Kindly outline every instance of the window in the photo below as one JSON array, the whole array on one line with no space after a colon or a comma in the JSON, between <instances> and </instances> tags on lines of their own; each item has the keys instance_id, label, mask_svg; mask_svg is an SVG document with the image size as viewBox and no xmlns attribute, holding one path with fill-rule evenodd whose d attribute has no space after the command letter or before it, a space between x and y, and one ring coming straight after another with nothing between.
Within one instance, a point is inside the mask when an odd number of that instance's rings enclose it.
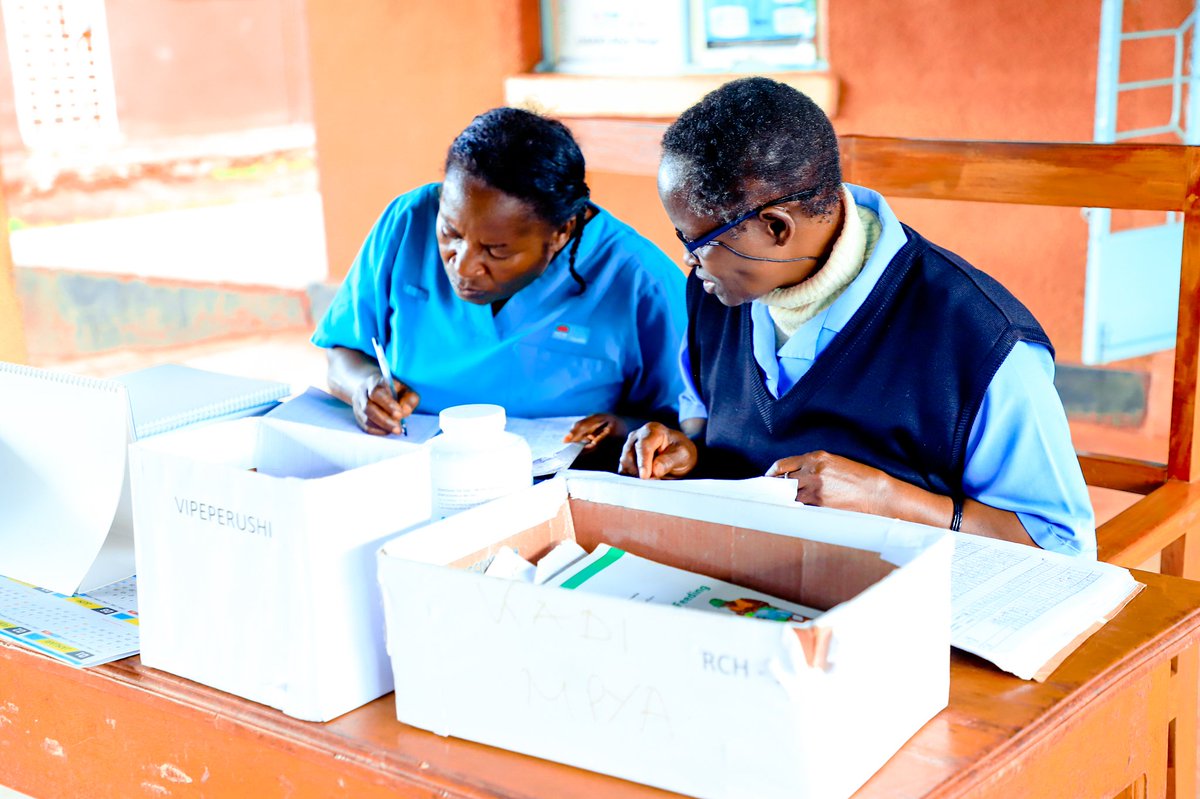
<instances>
[{"instance_id":1,"label":"window","mask_svg":"<svg viewBox=\"0 0 1200 799\"><path fill-rule=\"evenodd\" d=\"M543 60L538 71L595 75L673 75L710 71L757 71L822 69L818 43L819 0L617 0L542 0Z\"/></svg>"},{"instance_id":2,"label":"window","mask_svg":"<svg viewBox=\"0 0 1200 799\"><path fill-rule=\"evenodd\" d=\"M510 76L506 81L506 103L533 108L561 117L628 119L664 119L676 116L711 90L740 74L767 73L809 95L830 117L836 114L838 82L826 69L823 25L825 0L541 0L543 59L535 74Z\"/></svg>"}]
</instances>

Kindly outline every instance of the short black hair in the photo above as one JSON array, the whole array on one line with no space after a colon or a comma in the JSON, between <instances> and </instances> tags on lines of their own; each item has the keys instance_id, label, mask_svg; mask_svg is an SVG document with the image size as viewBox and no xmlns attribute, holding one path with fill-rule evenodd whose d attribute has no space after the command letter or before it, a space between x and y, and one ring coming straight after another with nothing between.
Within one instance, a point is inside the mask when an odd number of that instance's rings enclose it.
<instances>
[{"instance_id":1,"label":"short black hair","mask_svg":"<svg viewBox=\"0 0 1200 799\"><path fill-rule=\"evenodd\" d=\"M808 216L823 216L840 200L842 176L837 136L826 114L806 95L788 85L763 77L746 77L726 83L684 112L667 130L662 141L664 158L673 158L681 171L681 188L686 192L690 210L699 215L716 217L722 223L763 202L810 188L815 193L800 203Z\"/></svg>"},{"instance_id":2,"label":"short black hair","mask_svg":"<svg viewBox=\"0 0 1200 799\"><path fill-rule=\"evenodd\" d=\"M582 291L587 285L576 272L574 266L590 200L590 191L585 180L585 161L581 151L569 130L560 122L523 109L499 107L478 115L455 139L449 149L445 164L446 173L456 169L528 204L537 216L556 229L574 217L577 221L569 251L569 270Z\"/></svg>"}]
</instances>

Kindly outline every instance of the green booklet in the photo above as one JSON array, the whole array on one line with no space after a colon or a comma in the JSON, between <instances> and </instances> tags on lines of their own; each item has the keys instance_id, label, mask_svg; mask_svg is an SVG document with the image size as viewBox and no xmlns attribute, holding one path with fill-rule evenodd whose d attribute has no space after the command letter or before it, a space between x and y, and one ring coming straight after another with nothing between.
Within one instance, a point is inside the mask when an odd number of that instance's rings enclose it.
<instances>
[{"instance_id":1,"label":"green booklet","mask_svg":"<svg viewBox=\"0 0 1200 799\"><path fill-rule=\"evenodd\" d=\"M822 611L696 573L659 563L601 543L590 555L577 561L550 580L548 584L572 590L578 590L655 604L663 604L779 622L807 622L820 615Z\"/></svg>"}]
</instances>

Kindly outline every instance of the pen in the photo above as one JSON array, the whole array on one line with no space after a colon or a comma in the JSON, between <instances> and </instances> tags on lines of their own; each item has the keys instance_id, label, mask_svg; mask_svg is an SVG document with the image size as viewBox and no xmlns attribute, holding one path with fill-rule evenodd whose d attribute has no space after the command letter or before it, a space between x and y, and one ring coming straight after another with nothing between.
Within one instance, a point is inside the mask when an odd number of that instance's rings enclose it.
<instances>
[{"instance_id":1,"label":"pen","mask_svg":"<svg viewBox=\"0 0 1200 799\"><path fill-rule=\"evenodd\" d=\"M394 401L397 399L394 382L384 351L374 336L371 341L380 370L385 381L390 395ZM402 435L407 436L407 430L405 422L401 418L400 425Z\"/></svg>"},{"instance_id":2,"label":"pen","mask_svg":"<svg viewBox=\"0 0 1200 799\"><path fill-rule=\"evenodd\" d=\"M609 421L604 421L588 435L587 445L589 446L594 445L600 436L606 431L609 426Z\"/></svg>"}]
</instances>

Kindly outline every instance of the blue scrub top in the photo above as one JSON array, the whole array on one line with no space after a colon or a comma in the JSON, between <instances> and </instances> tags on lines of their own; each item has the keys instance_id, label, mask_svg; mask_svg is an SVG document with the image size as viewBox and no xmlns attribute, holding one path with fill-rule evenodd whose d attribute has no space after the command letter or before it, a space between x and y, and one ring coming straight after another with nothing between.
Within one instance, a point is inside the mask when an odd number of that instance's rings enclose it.
<instances>
[{"instance_id":1,"label":"blue scrub top","mask_svg":"<svg viewBox=\"0 0 1200 799\"><path fill-rule=\"evenodd\" d=\"M456 297L445 273L434 235L440 184L430 184L393 199L371 231L311 340L320 347L348 347L372 355L371 337L376 337L384 347L394 376L420 393L420 412L434 413L453 405L484 402L503 405L509 415L520 417L584 415L599 412L614 412L644 418L674 415L682 385L676 362L678 342L686 327L683 274L658 247L602 209L585 225L576 260L576 270L588 284L583 293L569 273L567 247L553 260L542 276L510 298L494 317L490 305L475 305Z\"/></svg>"}]
</instances>

